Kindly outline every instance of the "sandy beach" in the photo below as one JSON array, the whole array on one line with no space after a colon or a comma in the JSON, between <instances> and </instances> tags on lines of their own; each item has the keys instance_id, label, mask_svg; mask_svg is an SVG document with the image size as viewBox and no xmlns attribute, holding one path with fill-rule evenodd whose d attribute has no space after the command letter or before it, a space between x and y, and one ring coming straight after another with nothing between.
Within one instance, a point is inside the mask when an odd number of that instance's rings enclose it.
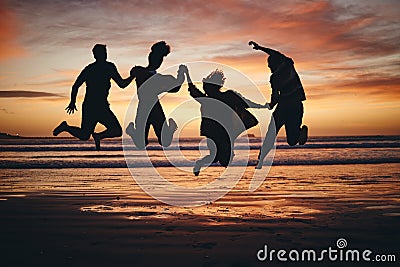
<instances>
[{"instance_id":1,"label":"sandy beach","mask_svg":"<svg viewBox=\"0 0 400 267\"><path fill-rule=\"evenodd\" d=\"M347 248L369 249L376 254L394 254L399 261L400 185L398 178L400 164L369 164L364 165L294 166L272 166L268 178L254 194L247 192L249 177L244 176L231 192L217 201L204 206L188 208L166 205L145 194L135 183L127 169L79 169L71 176L71 169L50 169L2 170L7 176L2 179L0 199L0 218L1 254L3 266L284 266L288 264L292 266L365 266L365 262L333 262L326 260L317 263L303 262L259 261L255 254L266 245L271 249L312 249L319 250L335 246L339 237L347 240ZM206 169L211 177L220 171L217 166ZM369 262L368 265L385 266L390 263ZM188 181L195 178L187 176Z\"/></svg>"}]
</instances>

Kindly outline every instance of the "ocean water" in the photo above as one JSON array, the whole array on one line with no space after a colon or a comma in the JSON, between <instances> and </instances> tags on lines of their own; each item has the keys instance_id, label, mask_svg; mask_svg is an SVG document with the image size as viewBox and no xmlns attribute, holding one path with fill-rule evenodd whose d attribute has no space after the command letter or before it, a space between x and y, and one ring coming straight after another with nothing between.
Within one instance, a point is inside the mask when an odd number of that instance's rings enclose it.
<instances>
[{"instance_id":1,"label":"ocean water","mask_svg":"<svg viewBox=\"0 0 400 267\"><path fill-rule=\"evenodd\" d=\"M104 140L100 152L95 151L93 141L80 141L75 139L42 138L38 139L0 139L0 169L44 169L77 168L127 168L121 139L114 139ZM273 166L302 165L333 165L400 163L400 136L349 136L347 137L311 137L305 146L288 146L284 138L278 138L273 162ZM203 154L207 154L206 143L199 138L177 140L168 148L164 150L153 140L145 151L138 150L132 145L126 146L127 154L139 166L145 166L145 159L149 157L155 167L167 167L173 165L179 167L188 167L193 166L195 160ZM251 166L255 165L261 142L261 138L250 138L249 140L239 139L235 144L235 164Z\"/></svg>"},{"instance_id":2,"label":"ocean water","mask_svg":"<svg viewBox=\"0 0 400 267\"><path fill-rule=\"evenodd\" d=\"M207 153L205 142L200 139L184 139L174 143L165 151L153 141L146 151L137 150L132 146L127 146L129 158L135 162L134 176L127 168L121 139L105 140L102 144L102 151L95 151L93 142L73 139L16 139L0 140L0 200L5 200L11 197L23 197L29 194L53 194L72 197L107 196L114 201L94 203L82 202L84 211L105 212L133 212L153 208L156 202L143 191L154 189L163 199L175 198L176 207L180 205L178 201L190 201L189 205L203 205L215 200L209 192L222 192L217 206L192 210L197 214L220 214L219 209L221 205L229 209L225 216L243 216L302 217L329 211L333 200L347 203L355 209L378 209L382 215L399 216L400 174L400 136L377 136L373 137L311 137L305 146L289 147L283 138L277 139L275 155L271 169L262 174L262 184L253 192L249 192L249 187L255 176L254 166L261 142L260 138L249 138L250 154L246 154L246 140L239 140L235 145L235 166L231 166L231 177L238 180L234 188L219 186L207 191L195 193L184 190L165 190L146 166L146 159L150 158L157 171L156 176L161 176L176 185L191 188L202 186L218 180L225 173L225 168L217 165L204 169L198 177L193 176L192 169L194 163L203 153ZM146 177L139 186L136 175ZM125 204L121 206L122 198ZM163 209L164 205L156 208Z\"/></svg>"}]
</instances>

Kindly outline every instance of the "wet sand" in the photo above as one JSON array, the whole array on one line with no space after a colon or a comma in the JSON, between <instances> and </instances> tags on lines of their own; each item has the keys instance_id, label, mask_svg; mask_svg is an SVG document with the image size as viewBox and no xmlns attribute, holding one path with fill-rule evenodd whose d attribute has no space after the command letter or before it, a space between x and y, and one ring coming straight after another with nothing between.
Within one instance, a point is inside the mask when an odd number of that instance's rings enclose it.
<instances>
[{"instance_id":1,"label":"wet sand","mask_svg":"<svg viewBox=\"0 0 400 267\"><path fill-rule=\"evenodd\" d=\"M399 164L368 164L364 165L298 166L273 166L266 181L255 193L247 193L250 178L245 175L232 192L217 201L204 206L188 208L168 206L145 194L134 182L127 169L106 169L102 170L80 169L73 174L67 169L9 170L3 169L0 197L0 246L2 266L285 266L289 264L277 260L261 262L257 260L256 254L265 244L271 249L313 249L318 250L336 246L337 239L346 238L349 248L370 249L375 253L396 255L398 264L400 257L398 241L400 239L400 197ZM290 262L289 266L365 266L366 262L331 262L326 260L318 263L302 262ZM200 180L216 174L218 168L209 168ZM385 266L389 263L366 263L370 266ZM189 176L180 179L187 179L188 183L196 178Z\"/></svg>"}]
</instances>

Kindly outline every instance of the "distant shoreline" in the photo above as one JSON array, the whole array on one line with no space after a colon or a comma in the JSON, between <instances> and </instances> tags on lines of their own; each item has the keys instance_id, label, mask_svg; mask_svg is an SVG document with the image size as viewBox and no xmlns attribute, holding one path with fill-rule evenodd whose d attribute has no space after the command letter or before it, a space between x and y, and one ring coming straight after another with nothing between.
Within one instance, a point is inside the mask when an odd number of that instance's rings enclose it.
<instances>
[{"instance_id":1,"label":"distant shoreline","mask_svg":"<svg viewBox=\"0 0 400 267\"><path fill-rule=\"evenodd\" d=\"M0 139L12 139L25 138L18 135L13 135L6 133L0 133Z\"/></svg>"}]
</instances>

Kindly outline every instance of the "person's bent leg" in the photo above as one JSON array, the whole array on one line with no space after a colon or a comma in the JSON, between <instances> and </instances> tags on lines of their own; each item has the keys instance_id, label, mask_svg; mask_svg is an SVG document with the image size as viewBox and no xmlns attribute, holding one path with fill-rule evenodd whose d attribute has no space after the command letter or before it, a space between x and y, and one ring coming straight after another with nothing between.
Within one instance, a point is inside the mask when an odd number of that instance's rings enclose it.
<instances>
[{"instance_id":1,"label":"person's bent leg","mask_svg":"<svg viewBox=\"0 0 400 267\"><path fill-rule=\"evenodd\" d=\"M149 142L148 139L148 135L150 127L150 122L140 122L140 120L136 120L136 124L133 124L133 122L131 122L129 127L131 127L130 132L130 133L127 132L128 134L131 138L135 146L139 149L145 149ZM127 127L127 130L128 132L128 128Z\"/></svg>"},{"instance_id":2,"label":"person's bent leg","mask_svg":"<svg viewBox=\"0 0 400 267\"><path fill-rule=\"evenodd\" d=\"M71 126L67 124L64 130L64 131L81 140L84 141L88 140L93 132L95 127L97 123L95 116L94 108L88 107L87 105L83 104L82 109L82 116L81 127Z\"/></svg>"},{"instance_id":3,"label":"person's bent leg","mask_svg":"<svg viewBox=\"0 0 400 267\"><path fill-rule=\"evenodd\" d=\"M206 156L199 160L197 160L193 169L193 174L194 172L195 176L198 176L200 172L202 167L211 165L215 160L217 154L217 150L216 145L214 141L208 138L207 141L207 146L209 150L209 155Z\"/></svg>"},{"instance_id":4,"label":"person's bent leg","mask_svg":"<svg viewBox=\"0 0 400 267\"><path fill-rule=\"evenodd\" d=\"M117 118L116 117L110 109L107 110L103 112L105 113L100 115L102 115L100 120L98 121L106 127L106 130L103 131L99 133L93 133L92 135L95 142L96 148L96 150L100 150L100 141L105 138L109 138L120 137L122 136L122 129Z\"/></svg>"},{"instance_id":5,"label":"person's bent leg","mask_svg":"<svg viewBox=\"0 0 400 267\"><path fill-rule=\"evenodd\" d=\"M230 136L226 135L217 143L217 158L220 163L223 167L228 167L228 166L231 162L233 158L234 153L233 150L233 145L229 139L229 137Z\"/></svg>"},{"instance_id":6,"label":"person's bent leg","mask_svg":"<svg viewBox=\"0 0 400 267\"><path fill-rule=\"evenodd\" d=\"M66 121L64 121L60 123L53 131L53 136L57 136L61 133L65 131L68 125Z\"/></svg>"},{"instance_id":7,"label":"person's bent leg","mask_svg":"<svg viewBox=\"0 0 400 267\"><path fill-rule=\"evenodd\" d=\"M161 132L161 144L163 147L167 147L171 145L173 138L173 136L177 129L177 125L175 121L171 118L168 121L168 125L166 121L164 121Z\"/></svg>"},{"instance_id":8,"label":"person's bent leg","mask_svg":"<svg viewBox=\"0 0 400 267\"><path fill-rule=\"evenodd\" d=\"M299 143L299 145L303 145L307 142L308 138L308 127L305 125L303 125L300 130Z\"/></svg>"},{"instance_id":9,"label":"person's bent leg","mask_svg":"<svg viewBox=\"0 0 400 267\"><path fill-rule=\"evenodd\" d=\"M308 130L305 127L302 131L300 127L302 123L303 109L303 105L301 101L297 101L299 102L294 102L290 107L291 115L290 117L288 116L285 126L287 142L290 146L293 146L300 142L299 141L301 134L304 135L304 130Z\"/></svg>"},{"instance_id":10,"label":"person's bent leg","mask_svg":"<svg viewBox=\"0 0 400 267\"><path fill-rule=\"evenodd\" d=\"M101 139L107 138L111 138L120 137L122 136L122 129L120 125L119 127L109 128L99 133L93 133L95 134Z\"/></svg>"},{"instance_id":11,"label":"person's bent leg","mask_svg":"<svg viewBox=\"0 0 400 267\"><path fill-rule=\"evenodd\" d=\"M279 105L276 110L274 112L269 124L266 136L265 137L258 156L258 160L257 162L256 169L261 169L265 158L269 153L274 146L276 139L276 137L280 129L283 125L284 122L282 117L280 113Z\"/></svg>"},{"instance_id":12,"label":"person's bent leg","mask_svg":"<svg viewBox=\"0 0 400 267\"><path fill-rule=\"evenodd\" d=\"M122 128L118 129L119 128L113 128L109 129L106 129L106 130L99 133L92 133L93 138L95 142L96 150L99 151L100 149L100 141L105 138L109 138L120 137L122 136Z\"/></svg>"},{"instance_id":13,"label":"person's bent leg","mask_svg":"<svg viewBox=\"0 0 400 267\"><path fill-rule=\"evenodd\" d=\"M65 131L69 133L73 136L83 141L89 140L90 136L92 133L94 129L94 127L89 127L92 129L84 128L84 129L74 126L70 126L68 125Z\"/></svg>"},{"instance_id":14,"label":"person's bent leg","mask_svg":"<svg viewBox=\"0 0 400 267\"><path fill-rule=\"evenodd\" d=\"M158 139L159 144L164 147L167 147L171 145L173 138L173 136L177 128L177 124L171 117L168 121L168 123L161 105L158 101L154 106L149 116L149 120L151 120L155 133Z\"/></svg>"},{"instance_id":15,"label":"person's bent leg","mask_svg":"<svg viewBox=\"0 0 400 267\"><path fill-rule=\"evenodd\" d=\"M66 121L63 121L60 125L55 128L53 132L53 135L56 136L63 132L66 132L75 137L83 141L85 141L89 139L94 127L89 127L84 129L74 126L72 126L68 125Z\"/></svg>"},{"instance_id":16,"label":"person's bent leg","mask_svg":"<svg viewBox=\"0 0 400 267\"><path fill-rule=\"evenodd\" d=\"M135 126L133 122L129 122L129 123L125 131L127 135L128 135L133 139L135 135Z\"/></svg>"}]
</instances>

